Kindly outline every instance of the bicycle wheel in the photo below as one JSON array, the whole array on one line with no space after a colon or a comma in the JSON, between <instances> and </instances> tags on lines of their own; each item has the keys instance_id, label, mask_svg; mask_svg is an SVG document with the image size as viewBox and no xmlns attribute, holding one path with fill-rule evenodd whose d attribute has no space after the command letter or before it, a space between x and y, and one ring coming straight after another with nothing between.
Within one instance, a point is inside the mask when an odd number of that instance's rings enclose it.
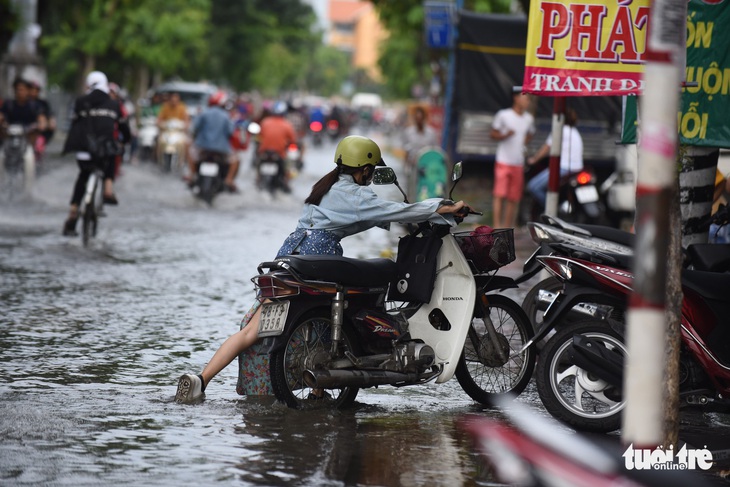
<instances>
[{"instance_id":1,"label":"bicycle wheel","mask_svg":"<svg viewBox=\"0 0 730 487\"><path fill-rule=\"evenodd\" d=\"M93 204L85 204L82 210L82 240L84 247L88 246L90 239L95 233L95 225L96 218L95 213L95 209Z\"/></svg>"},{"instance_id":2,"label":"bicycle wheel","mask_svg":"<svg viewBox=\"0 0 730 487\"><path fill-rule=\"evenodd\" d=\"M86 193L83 198L80 212L82 220L82 241L84 246L88 246L91 237L95 237L97 228L98 218L103 200L99 187L100 177L93 172L89 177L87 184Z\"/></svg>"},{"instance_id":3,"label":"bicycle wheel","mask_svg":"<svg viewBox=\"0 0 730 487\"><path fill-rule=\"evenodd\" d=\"M488 317L491 321L497 334L497 340L500 350L495 349L494 343L488 335L480 307L473 317L467 339L456 370L456 377L463 390L474 400L485 405L492 405L495 398L509 395L518 395L525 389L531 378L536 358L535 346L531 347L519 353L517 352L534 336L534 331L527 317L521 307L509 298L497 295L488 295Z\"/></svg>"},{"instance_id":4,"label":"bicycle wheel","mask_svg":"<svg viewBox=\"0 0 730 487\"><path fill-rule=\"evenodd\" d=\"M359 391L357 387L348 387L337 389L314 390L306 385L303 378L305 370L323 365L329 360L332 343L331 336L331 322L324 312L310 314L304 317L288 330L285 345L270 356L270 370L272 386L276 398L292 408L301 408L321 406L334 406L338 408L344 408L352 405ZM356 342L350 327L343 326L343 345L345 350L355 353Z\"/></svg>"}]
</instances>

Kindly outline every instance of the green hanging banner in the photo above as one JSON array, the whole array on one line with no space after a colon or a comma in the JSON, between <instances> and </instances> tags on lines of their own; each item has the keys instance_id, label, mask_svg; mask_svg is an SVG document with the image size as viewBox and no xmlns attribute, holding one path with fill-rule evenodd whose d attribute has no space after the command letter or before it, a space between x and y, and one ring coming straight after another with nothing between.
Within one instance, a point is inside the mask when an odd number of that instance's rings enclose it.
<instances>
[{"instance_id":1,"label":"green hanging banner","mask_svg":"<svg viewBox=\"0 0 730 487\"><path fill-rule=\"evenodd\" d=\"M691 86L682 88L680 111L678 115L679 142L683 145L730 148L730 31L727 27L730 23L730 0L691 0L688 5L686 82ZM636 144L636 97L625 97L624 103L621 144Z\"/></svg>"}]
</instances>

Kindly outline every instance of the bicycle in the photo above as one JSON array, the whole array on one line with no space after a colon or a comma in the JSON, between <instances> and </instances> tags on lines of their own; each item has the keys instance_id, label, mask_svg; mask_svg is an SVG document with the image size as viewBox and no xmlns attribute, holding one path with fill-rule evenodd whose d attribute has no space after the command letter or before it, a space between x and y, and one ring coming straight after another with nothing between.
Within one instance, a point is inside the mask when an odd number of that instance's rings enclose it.
<instances>
[{"instance_id":1,"label":"bicycle","mask_svg":"<svg viewBox=\"0 0 730 487\"><path fill-rule=\"evenodd\" d=\"M81 234L84 247L87 247L91 237L95 237L98 226L98 217L103 214L103 194L99 187L103 184L104 176L102 169L97 167L90 173L86 186L86 190L80 206L80 214L82 221L82 230Z\"/></svg>"}]
</instances>

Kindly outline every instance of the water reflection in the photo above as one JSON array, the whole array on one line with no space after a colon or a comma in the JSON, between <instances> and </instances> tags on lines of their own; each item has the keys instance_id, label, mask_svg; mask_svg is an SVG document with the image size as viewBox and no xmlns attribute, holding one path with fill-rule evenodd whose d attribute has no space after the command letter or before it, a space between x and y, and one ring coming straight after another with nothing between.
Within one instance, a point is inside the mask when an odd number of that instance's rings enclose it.
<instances>
[{"instance_id":1,"label":"water reflection","mask_svg":"<svg viewBox=\"0 0 730 487\"><path fill-rule=\"evenodd\" d=\"M490 485L490 477L473 453L471 440L456 428L456 418L461 414L447 413L425 413L414 410L394 414L383 408L364 405L349 411L292 411L280 405L268 406L266 399L261 402L261 408L250 409L250 402L254 399L249 398L246 403L248 411L243 413L243 423L236 428L236 433L242 436L247 452L245 460L238 464L241 480L261 485L283 485L291 482L298 485L434 486L465 486Z\"/></svg>"}]
</instances>

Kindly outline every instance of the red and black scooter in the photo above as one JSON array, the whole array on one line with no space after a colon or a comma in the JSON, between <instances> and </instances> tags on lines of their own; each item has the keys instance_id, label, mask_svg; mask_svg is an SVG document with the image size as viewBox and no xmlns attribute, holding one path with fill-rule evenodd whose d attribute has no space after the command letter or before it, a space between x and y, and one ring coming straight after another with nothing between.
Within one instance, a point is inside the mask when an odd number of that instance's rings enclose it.
<instances>
[{"instance_id":1,"label":"red and black scooter","mask_svg":"<svg viewBox=\"0 0 730 487\"><path fill-rule=\"evenodd\" d=\"M556 327L557 331L541 350L536 371L536 379L539 395L547 410L554 416L580 430L607 432L620 428L620 414L625 404L622 394L623 365L627 350L624 341L625 312L633 281L630 263L621 261L626 257L605 255L603 259L583 253L538 257L539 262L554 276L563 283L563 287L545 312L543 326L534 339L540 339L548 328ZM727 297L730 286L730 273L684 269L682 275L683 300L681 314L681 336L680 393L683 406L702 406L708 408L730 409L730 302ZM575 303L592 303L597 313L585 319L560 323ZM715 252L726 252L725 262L730 258L730 246L717 246Z\"/></svg>"}]
</instances>

